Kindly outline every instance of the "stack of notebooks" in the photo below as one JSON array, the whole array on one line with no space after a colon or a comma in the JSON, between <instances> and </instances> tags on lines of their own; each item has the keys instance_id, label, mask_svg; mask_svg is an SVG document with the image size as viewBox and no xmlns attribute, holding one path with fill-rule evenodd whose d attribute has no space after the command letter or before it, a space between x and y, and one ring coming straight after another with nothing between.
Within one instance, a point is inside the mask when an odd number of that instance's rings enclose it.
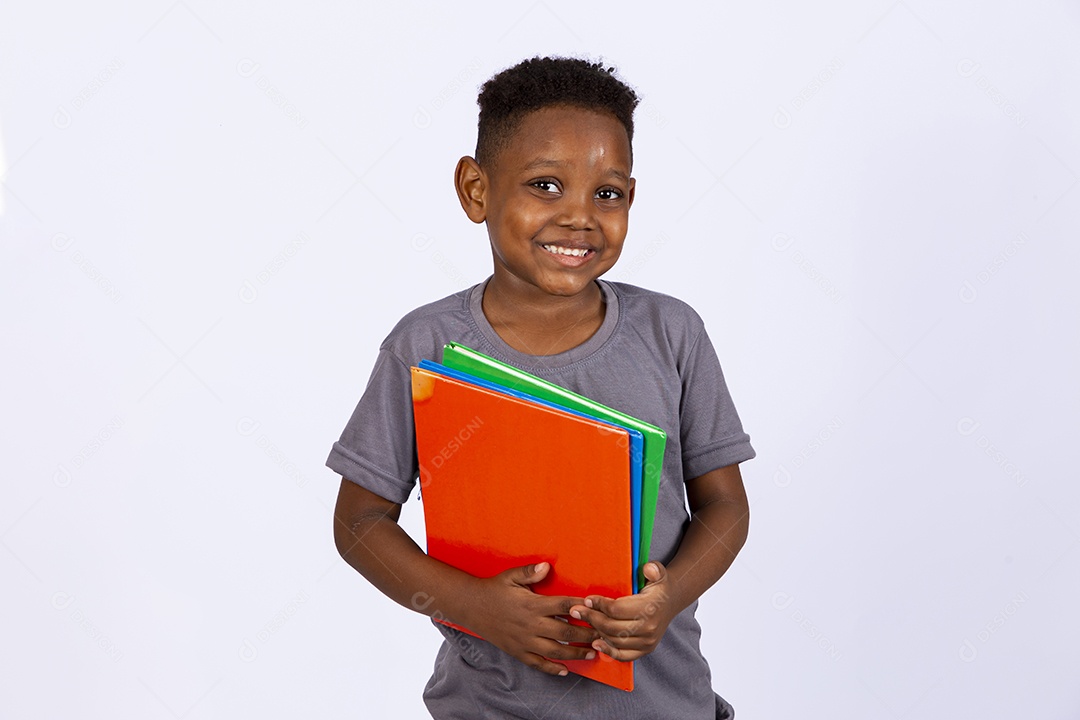
<instances>
[{"instance_id":1,"label":"stack of notebooks","mask_svg":"<svg viewBox=\"0 0 1080 720\"><path fill-rule=\"evenodd\" d=\"M636 593L645 581L640 569L648 562L666 435L661 429L456 343L445 345L441 364L425 359L412 369L412 398L429 555L478 577L490 577L515 567L545 561L552 565L546 579L531 586L536 593L580 597L596 594L614 598ZM594 660L560 661L572 672L627 691L633 690L633 663L616 661L599 652ZM475 636L468 628L446 623Z\"/></svg>"}]
</instances>

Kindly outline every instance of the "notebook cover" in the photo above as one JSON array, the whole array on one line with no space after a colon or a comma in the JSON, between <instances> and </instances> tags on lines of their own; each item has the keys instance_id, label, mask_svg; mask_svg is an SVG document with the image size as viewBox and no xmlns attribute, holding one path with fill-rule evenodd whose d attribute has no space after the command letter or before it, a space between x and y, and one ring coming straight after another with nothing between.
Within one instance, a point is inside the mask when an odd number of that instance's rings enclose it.
<instances>
[{"instance_id":1,"label":"notebook cover","mask_svg":"<svg viewBox=\"0 0 1080 720\"><path fill-rule=\"evenodd\" d=\"M637 572L639 585L643 587L646 582L641 569L649 560L652 535L667 436L663 429L611 408L579 394L495 359L459 343L447 343L443 349L442 364L561 405L640 431L644 438L641 516Z\"/></svg>"},{"instance_id":2,"label":"notebook cover","mask_svg":"<svg viewBox=\"0 0 1080 720\"><path fill-rule=\"evenodd\" d=\"M631 501L631 535L632 565L627 568L632 580L632 592L636 594L639 590L638 573L634 570L639 567L638 562L641 516L643 437L640 432L617 423L608 423L627 430L630 440L629 455L631 463L630 485ZM592 419L599 419L586 413L568 408L557 403L534 396L470 374L462 371L453 369L424 358L419 364L420 368L440 373L464 382L468 382L500 392Z\"/></svg>"},{"instance_id":3,"label":"notebook cover","mask_svg":"<svg viewBox=\"0 0 1080 720\"><path fill-rule=\"evenodd\" d=\"M616 598L630 594L631 547L628 431L413 366L411 375L417 447L429 555L478 577L489 577L518 566L547 560L553 566L546 579L530 587L537 593L583 597L594 593ZM594 660L559 661L573 672L627 691L633 690L633 666L599 653Z\"/></svg>"}]
</instances>

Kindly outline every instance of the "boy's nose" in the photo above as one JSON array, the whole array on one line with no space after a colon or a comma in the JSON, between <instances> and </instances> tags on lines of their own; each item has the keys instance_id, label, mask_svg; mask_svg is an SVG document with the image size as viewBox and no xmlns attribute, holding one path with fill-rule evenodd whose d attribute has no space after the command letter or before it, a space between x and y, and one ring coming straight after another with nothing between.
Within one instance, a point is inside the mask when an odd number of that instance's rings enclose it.
<instances>
[{"instance_id":1,"label":"boy's nose","mask_svg":"<svg viewBox=\"0 0 1080 720\"><path fill-rule=\"evenodd\" d=\"M572 195L565 195L559 218L559 224L574 230L590 230L595 228L595 207L591 196Z\"/></svg>"}]
</instances>

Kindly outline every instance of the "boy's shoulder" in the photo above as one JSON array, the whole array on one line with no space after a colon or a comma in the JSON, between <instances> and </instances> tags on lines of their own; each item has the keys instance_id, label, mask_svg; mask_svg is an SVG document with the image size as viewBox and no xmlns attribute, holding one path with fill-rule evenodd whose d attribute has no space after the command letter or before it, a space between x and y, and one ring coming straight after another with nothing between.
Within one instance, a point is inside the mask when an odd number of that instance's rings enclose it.
<instances>
[{"instance_id":1,"label":"boy's shoulder","mask_svg":"<svg viewBox=\"0 0 1080 720\"><path fill-rule=\"evenodd\" d=\"M421 357L435 358L439 356L431 353L440 348L447 338L453 339L469 328L469 296L474 286L470 286L439 299L420 306L408 312L400 318L382 342L381 348L392 351L407 362L414 362Z\"/></svg>"},{"instance_id":2,"label":"boy's shoulder","mask_svg":"<svg viewBox=\"0 0 1080 720\"><path fill-rule=\"evenodd\" d=\"M699 317L697 313L689 303L679 298L665 293L620 281L603 280L615 288L621 301L637 303L691 317Z\"/></svg>"},{"instance_id":3,"label":"boy's shoulder","mask_svg":"<svg viewBox=\"0 0 1080 720\"><path fill-rule=\"evenodd\" d=\"M472 285L439 299L427 303L407 312L396 324L390 334L406 333L418 326L424 326L444 320L448 317L453 318L467 312L468 298Z\"/></svg>"},{"instance_id":4,"label":"boy's shoulder","mask_svg":"<svg viewBox=\"0 0 1080 720\"><path fill-rule=\"evenodd\" d=\"M687 334L696 337L704 327L704 322L699 314L688 302L668 294L624 282L604 280L617 292L620 306L620 314L636 323L651 323L664 328L669 333Z\"/></svg>"}]
</instances>

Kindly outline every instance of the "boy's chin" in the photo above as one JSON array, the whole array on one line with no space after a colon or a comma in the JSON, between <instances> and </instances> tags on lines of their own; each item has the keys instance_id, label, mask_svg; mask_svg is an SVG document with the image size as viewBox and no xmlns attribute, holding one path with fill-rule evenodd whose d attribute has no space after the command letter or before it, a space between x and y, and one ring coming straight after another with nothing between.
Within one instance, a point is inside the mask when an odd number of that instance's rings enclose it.
<instances>
[{"instance_id":1,"label":"boy's chin","mask_svg":"<svg viewBox=\"0 0 1080 720\"><path fill-rule=\"evenodd\" d=\"M519 291L530 292L527 287L553 297L570 298L592 291L596 280L610 270L610 266L590 268L588 272L559 271L553 272L548 271L516 272L506 267L500 267L496 263L495 276L501 276L499 284L507 289L517 287Z\"/></svg>"},{"instance_id":2,"label":"boy's chin","mask_svg":"<svg viewBox=\"0 0 1080 720\"><path fill-rule=\"evenodd\" d=\"M587 274L568 278L548 279L537 284L538 288L550 295L558 297L573 297L590 290L595 281L601 274Z\"/></svg>"}]
</instances>

